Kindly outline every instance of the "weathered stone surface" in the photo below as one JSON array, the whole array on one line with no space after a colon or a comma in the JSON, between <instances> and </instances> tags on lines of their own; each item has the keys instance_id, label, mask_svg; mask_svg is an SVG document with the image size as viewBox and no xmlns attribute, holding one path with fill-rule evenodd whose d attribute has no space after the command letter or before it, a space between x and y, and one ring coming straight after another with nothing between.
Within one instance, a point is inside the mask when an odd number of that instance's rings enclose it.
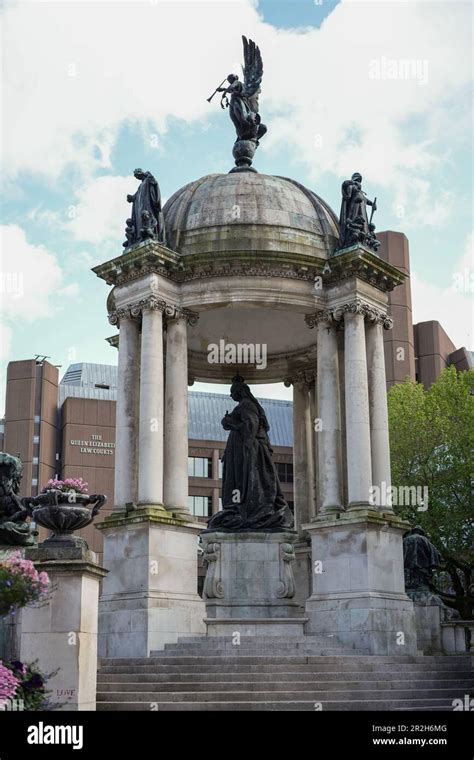
<instances>
[{"instance_id":1,"label":"weathered stone surface","mask_svg":"<svg viewBox=\"0 0 474 760\"><path fill-rule=\"evenodd\" d=\"M51 579L52 594L47 603L37 607L27 607L22 609L20 659L26 662L39 661L40 668L47 673L60 669L48 682L52 702L59 705L58 709L79 710L95 710L96 694L98 609L99 582L108 572L97 564L97 556L89 550L73 547L56 550L50 547L39 547L28 550L28 558L35 562L37 569L46 571Z\"/></svg>"},{"instance_id":2,"label":"weathered stone surface","mask_svg":"<svg viewBox=\"0 0 474 760\"><path fill-rule=\"evenodd\" d=\"M258 532L228 533L216 532L202 534L204 557L208 565L204 588L207 634L215 636L230 635L235 632L248 636L259 635L278 636L302 634L305 620L302 609L295 598L295 586L292 564L294 560L294 544L297 537L297 532L271 533Z\"/></svg>"},{"instance_id":3,"label":"weathered stone surface","mask_svg":"<svg viewBox=\"0 0 474 760\"><path fill-rule=\"evenodd\" d=\"M99 651L101 657L148 656L151 650L160 650L167 643L176 641L178 636L204 633L204 605L197 593L197 536L202 526L171 519L161 521L156 510L150 510L150 515L136 516L132 511L128 518L103 523L101 527L104 533L104 563L111 572L104 583L99 608Z\"/></svg>"},{"instance_id":4,"label":"weathered stone surface","mask_svg":"<svg viewBox=\"0 0 474 760\"><path fill-rule=\"evenodd\" d=\"M320 520L305 526L312 538L312 559L314 564L312 596L306 601L306 613L309 619L305 632L334 634L335 640L344 645L352 645L370 654L389 655L412 654L418 652L414 609L413 604L404 591L402 536L405 524L390 515L368 511L364 514L342 513L339 519Z\"/></svg>"}]
</instances>

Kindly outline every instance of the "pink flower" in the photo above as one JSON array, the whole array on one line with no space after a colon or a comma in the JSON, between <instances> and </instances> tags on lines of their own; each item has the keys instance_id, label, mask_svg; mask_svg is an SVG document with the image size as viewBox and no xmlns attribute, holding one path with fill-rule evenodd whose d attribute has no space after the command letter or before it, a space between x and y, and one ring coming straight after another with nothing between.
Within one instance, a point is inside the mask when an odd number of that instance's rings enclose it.
<instances>
[{"instance_id":1,"label":"pink flower","mask_svg":"<svg viewBox=\"0 0 474 760\"><path fill-rule=\"evenodd\" d=\"M7 700L13 698L20 682L15 676L9 668L5 667L2 661L0 659L0 700Z\"/></svg>"}]
</instances>

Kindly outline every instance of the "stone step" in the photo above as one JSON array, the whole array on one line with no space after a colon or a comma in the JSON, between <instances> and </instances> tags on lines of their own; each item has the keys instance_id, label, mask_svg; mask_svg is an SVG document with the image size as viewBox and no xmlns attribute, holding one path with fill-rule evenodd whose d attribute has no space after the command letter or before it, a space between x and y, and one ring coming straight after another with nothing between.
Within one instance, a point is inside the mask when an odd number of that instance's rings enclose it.
<instances>
[{"instance_id":1,"label":"stone step","mask_svg":"<svg viewBox=\"0 0 474 760\"><path fill-rule=\"evenodd\" d=\"M372 694L377 691L392 690L412 690L421 691L454 689L458 692L463 689L466 694L474 690L474 678L468 679L454 679L438 681L432 679L423 681L417 680L398 680L388 681L384 679L367 682L366 680L352 681L300 680L279 680L275 676L275 680L262 682L258 680L252 681L247 679L239 681L230 681L226 680L216 681L201 680L189 681L161 681L157 682L145 681L100 681L98 687L100 693L111 692L154 692L158 691L167 692L205 692L242 691L246 692L263 691L311 691L315 689L331 691L363 691Z\"/></svg>"},{"instance_id":2,"label":"stone step","mask_svg":"<svg viewBox=\"0 0 474 760\"><path fill-rule=\"evenodd\" d=\"M168 651L160 653L163 658L178 657L184 658L193 656L210 657L220 656L223 657L235 657L262 656L268 651L268 647L261 647L242 650L237 647L233 649L211 650L207 652L203 652L198 649L195 652L184 649L173 651ZM326 657L341 656L357 656L366 654L364 650L347 650L336 648L319 646L297 650L299 655L306 656L322 656ZM272 647L272 657L282 657L294 654L294 650L290 648L286 649L278 647Z\"/></svg>"},{"instance_id":3,"label":"stone step","mask_svg":"<svg viewBox=\"0 0 474 760\"><path fill-rule=\"evenodd\" d=\"M373 682L379 681L384 676L379 672L355 672L288 671L264 673L252 671L244 671L240 671L231 673L219 671L212 673L202 671L187 673L177 672L155 673L104 673L100 670L97 676L98 684L114 683L118 684L137 683L138 677L141 683L174 683L178 686L184 683L217 682L223 679L229 684L243 681L254 683L266 683L276 681L282 682L317 683L333 681L360 682L371 688ZM464 680L474 683L474 674L461 671L444 671L432 673L423 670L421 673L397 673L393 676L400 683L424 685L446 683L453 685Z\"/></svg>"},{"instance_id":4,"label":"stone step","mask_svg":"<svg viewBox=\"0 0 474 760\"><path fill-rule=\"evenodd\" d=\"M110 701L97 703L97 711L232 711L309 711L314 712L318 708L313 700L285 701L237 701L231 702L187 702L153 701L151 705L141 701ZM443 698L421 699L382 700L378 699L346 701L326 700L322 706L322 711L378 711L409 710L452 711L452 700Z\"/></svg>"},{"instance_id":5,"label":"stone step","mask_svg":"<svg viewBox=\"0 0 474 760\"><path fill-rule=\"evenodd\" d=\"M191 691L167 692L155 690L143 691L97 691L97 702L112 701L116 702L129 701L158 702L163 701L174 702L203 701L222 702L237 701L238 691L227 689L223 691ZM372 690L362 693L354 689L327 691L318 689L304 691L300 689L290 690L286 687L284 691L270 690L253 690L250 695L253 701L294 701L311 700L323 702L329 699L340 702L374 700L374 695ZM455 699L464 698L466 692L461 692L460 688L439 688L423 690L423 699ZM414 697L414 691L406 688L400 689L389 689L377 690L377 699L382 701L399 700L406 700Z\"/></svg>"},{"instance_id":6,"label":"stone step","mask_svg":"<svg viewBox=\"0 0 474 760\"><path fill-rule=\"evenodd\" d=\"M277 664L268 665L243 663L239 662L219 665L183 664L144 666L134 666L129 665L119 666L105 666L100 669L99 674L125 674L140 675L179 674L194 674L198 675L215 674L239 674L250 673L271 675L285 672L313 674L319 676L336 673L344 677L348 673L370 675L389 678L396 676L426 678L426 676L461 674L467 677L472 673L472 669L452 668L439 666L435 669L431 667L405 667L385 666L378 668L371 668L349 667L341 668L334 664L326 667L320 665L306 664Z\"/></svg>"},{"instance_id":7,"label":"stone step","mask_svg":"<svg viewBox=\"0 0 474 760\"><path fill-rule=\"evenodd\" d=\"M286 655L281 657L267 656L242 655L242 659L247 658L249 664L260 662L268 664L277 664L281 661L297 664L314 663L326 663L335 662L339 665L350 664L355 661L362 667L369 665L376 667L383 664L417 664L429 667L440 664L453 663L473 664L474 659L469 655L447 657L447 656L423 656L419 657L407 655L377 656L361 656L347 655L334 657L303 655ZM195 655L173 658L165 657L160 653L151 657L137 658L103 658L100 664L109 665L149 665L165 661L171 664L175 658L178 662L186 661L201 661L208 664L217 664L228 661L231 655L221 656L207 655L201 656Z\"/></svg>"}]
</instances>

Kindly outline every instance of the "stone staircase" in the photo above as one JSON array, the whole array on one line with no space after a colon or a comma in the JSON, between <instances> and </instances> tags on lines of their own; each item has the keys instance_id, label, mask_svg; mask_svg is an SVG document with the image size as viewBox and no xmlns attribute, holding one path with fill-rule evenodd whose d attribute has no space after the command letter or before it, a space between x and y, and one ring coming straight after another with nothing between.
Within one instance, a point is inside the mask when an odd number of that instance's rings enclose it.
<instances>
[{"instance_id":1,"label":"stone staircase","mask_svg":"<svg viewBox=\"0 0 474 760\"><path fill-rule=\"evenodd\" d=\"M219 638L184 638L147 658L102 660L98 674L97 710L185 711L222 710L226 711L249 710L295 711L336 710L419 710L452 711L454 698L464 700L466 695L474 696L474 656L369 656L333 645L327 639L306 636L289 641L275 637L261 638L241 638L240 645L234 645L231 640Z\"/></svg>"}]
</instances>

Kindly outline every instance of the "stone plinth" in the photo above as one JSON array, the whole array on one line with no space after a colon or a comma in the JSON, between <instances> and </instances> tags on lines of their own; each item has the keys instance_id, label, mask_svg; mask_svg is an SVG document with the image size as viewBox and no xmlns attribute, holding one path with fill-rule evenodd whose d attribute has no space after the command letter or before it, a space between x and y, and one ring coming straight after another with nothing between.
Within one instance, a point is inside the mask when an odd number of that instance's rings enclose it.
<instances>
[{"instance_id":1,"label":"stone plinth","mask_svg":"<svg viewBox=\"0 0 474 760\"><path fill-rule=\"evenodd\" d=\"M295 531L280 532L252 532L230 533L216 531L202 534L204 556L207 566L203 595L205 599L207 636L231 636L238 632L243 636L262 635L287 636L302 635L305 619L301 614L301 609L295 597L295 582L292 565L295 558L294 545L298 535Z\"/></svg>"},{"instance_id":2,"label":"stone plinth","mask_svg":"<svg viewBox=\"0 0 474 760\"><path fill-rule=\"evenodd\" d=\"M407 525L393 515L368 511L341 513L339 518L317 520L303 527L312 535L313 591L306 604L306 613L309 619L306 632L310 634L323 633L333 635L338 643L352 646L369 654L380 655L404 655L418 652L414 608L404 589L402 535Z\"/></svg>"},{"instance_id":3,"label":"stone plinth","mask_svg":"<svg viewBox=\"0 0 474 760\"><path fill-rule=\"evenodd\" d=\"M98 607L99 582L108 572L97 564L97 554L83 547L52 548L41 546L25 550L25 558L33 561L38 571L46 571L50 578L53 593L47 603L35 608L26 606L22 611L20 659L25 662L38 661L42 672L50 673L59 668L58 673L47 682L50 699L59 709L74 710L96 710L96 698Z\"/></svg>"},{"instance_id":4,"label":"stone plinth","mask_svg":"<svg viewBox=\"0 0 474 760\"><path fill-rule=\"evenodd\" d=\"M99 656L104 657L149 657L151 650L162 650L165 644L177 642L178 637L206 633L203 621L205 612L204 605L197 592L197 536L202 529L201 525L174 518L171 513L166 514L160 509L147 507L130 511L125 515L113 514L97 526L104 534L104 562L110 573L104 582L99 607Z\"/></svg>"}]
</instances>

